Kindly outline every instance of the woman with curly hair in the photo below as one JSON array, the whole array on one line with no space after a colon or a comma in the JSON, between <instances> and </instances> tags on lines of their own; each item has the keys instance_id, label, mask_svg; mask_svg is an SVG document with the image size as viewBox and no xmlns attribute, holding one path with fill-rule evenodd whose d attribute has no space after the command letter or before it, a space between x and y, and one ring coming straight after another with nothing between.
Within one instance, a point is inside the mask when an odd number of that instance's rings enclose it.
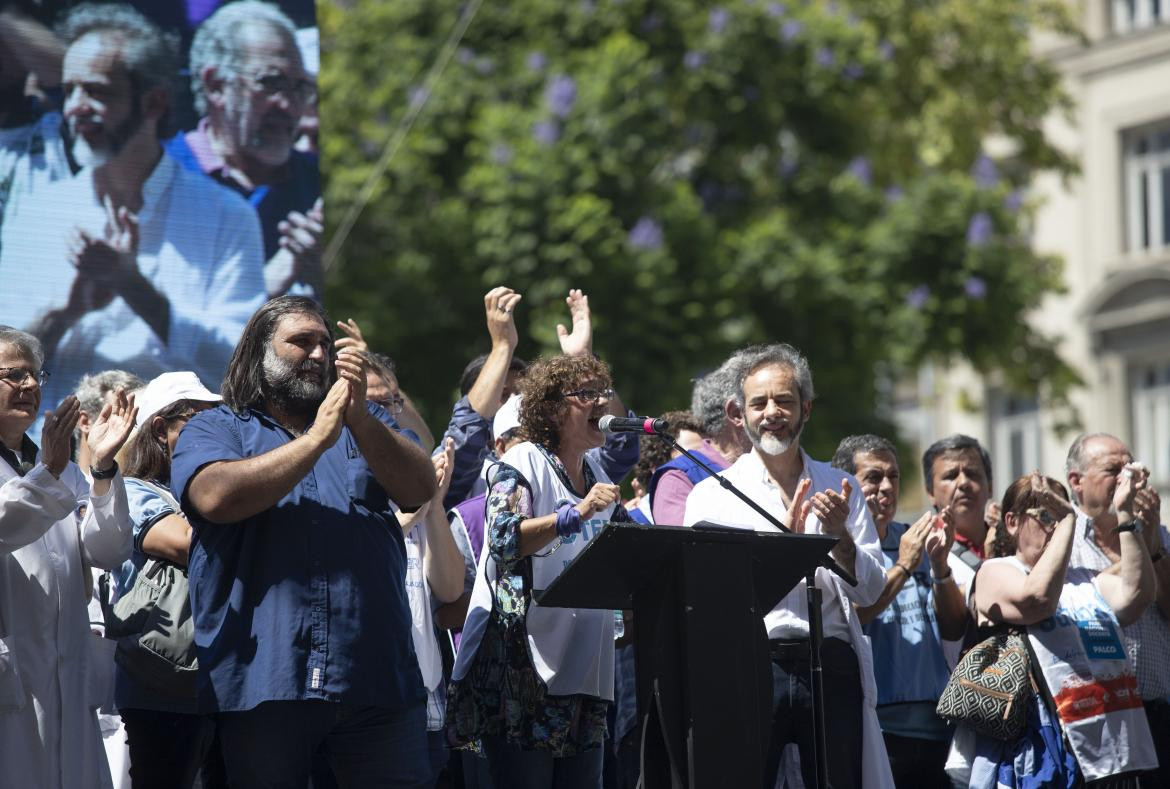
<instances>
[{"instance_id":1,"label":"woman with curly hair","mask_svg":"<svg viewBox=\"0 0 1170 789\"><path fill-rule=\"evenodd\" d=\"M1002 521L997 531L993 557L984 562L975 577L971 604L978 633L967 642L1006 630L1022 631L1030 644L1032 675L1041 692L1028 705L1025 730L1017 741L997 741L959 725L947 770L957 785L978 786L1107 786L1111 789L1139 786L1135 772L1155 766L1153 746L1130 662L1120 638L1120 625L1131 623L1154 598L1152 566L1133 513L1135 494L1147 483L1143 474L1136 469L1119 481L1113 500L1120 525L1121 558L1115 573L1096 574L1069 565L1077 515L1062 484L1037 472L1017 479L1002 497Z\"/></svg>"},{"instance_id":2,"label":"woman with curly hair","mask_svg":"<svg viewBox=\"0 0 1170 789\"><path fill-rule=\"evenodd\" d=\"M521 383L520 428L525 441L507 450L491 473L486 508L486 549L482 555L450 688L448 719L453 740L459 744L481 742L495 786L513 789L600 787L607 707L613 698L614 656L614 618L609 610L543 608L532 601L532 591L547 588L606 522L629 520L620 503L618 489L587 450L602 446L603 436L598 424L614 396L608 366L590 356L556 356L534 362Z\"/></svg>"}]
</instances>

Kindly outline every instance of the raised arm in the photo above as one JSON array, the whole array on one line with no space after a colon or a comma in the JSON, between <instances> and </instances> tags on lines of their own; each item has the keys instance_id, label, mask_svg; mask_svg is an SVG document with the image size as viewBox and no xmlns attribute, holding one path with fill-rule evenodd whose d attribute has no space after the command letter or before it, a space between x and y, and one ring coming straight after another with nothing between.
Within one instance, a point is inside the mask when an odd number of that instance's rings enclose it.
<instances>
[{"instance_id":1,"label":"raised arm","mask_svg":"<svg viewBox=\"0 0 1170 789\"><path fill-rule=\"evenodd\" d=\"M1144 539L1135 531L1135 500L1140 494L1145 501L1147 494L1141 494L1146 488L1146 474L1134 475L1120 477L1116 489L1113 504L1117 513L1120 553L1119 570L1117 574L1100 574L1094 578L1094 582L1102 596L1111 607L1120 624L1127 625L1136 621L1155 597L1156 586L1153 568ZM1157 528L1157 521L1144 528ZM1142 507L1142 511L1148 511L1148 507Z\"/></svg>"},{"instance_id":2,"label":"raised arm","mask_svg":"<svg viewBox=\"0 0 1170 789\"><path fill-rule=\"evenodd\" d=\"M885 585L877 601L871 606L856 606L859 621L863 624L868 624L885 610L893 601L921 562L926 538L933 526L933 513L927 512L905 531L899 541L899 555L894 565L885 571Z\"/></svg>"},{"instance_id":3,"label":"raised arm","mask_svg":"<svg viewBox=\"0 0 1170 789\"><path fill-rule=\"evenodd\" d=\"M514 311L523 296L504 286L499 286L488 292L484 298L487 325L492 344L491 349L478 377L466 396L473 410L486 420L490 420L502 404L504 388L514 352L518 342L518 335L514 320Z\"/></svg>"},{"instance_id":4,"label":"raised arm","mask_svg":"<svg viewBox=\"0 0 1170 789\"><path fill-rule=\"evenodd\" d=\"M448 438L441 454L433 458L437 484L437 488L428 508L425 524L427 549L424 560L424 569L427 581L436 598L442 603L450 603L459 599L463 592L465 569L463 556L455 542L442 505L449 481L448 471L453 463L453 442Z\"/></svg>"},{"instance_id":5,"label":"raised arm","mask_svg":"<svg viewBox=\"0 0 1170 789\"><path fill-rule=\"evenodd\" d=\"M955 530L953 511L948 505L933 520L933 526L926 539L925 548L931 566L933 605L941 639L957 640L963 637L969 616L964 595L957 583L948 562L954 540Z\"/></svg>"},{"instance_id":6,"label":"raised arm","mask_svg":"<svg viewBox=\"0 0 1170 789\"><path fill-rule=\"evenodd\" d=\"M270 509L286 495L302 480L324 452L335 443L340 435L349 398L350 382L340 379L332 386L318 410L312 425L304 434L274 450L248 458L212 462L195 471L186 484L186 491L175 489L182 502L209 522L220 524L236 523ZM194 420L184 430L185 434L197 425ZM186 436L180 436L181 447Z\"/></svg>"}]
</instances>

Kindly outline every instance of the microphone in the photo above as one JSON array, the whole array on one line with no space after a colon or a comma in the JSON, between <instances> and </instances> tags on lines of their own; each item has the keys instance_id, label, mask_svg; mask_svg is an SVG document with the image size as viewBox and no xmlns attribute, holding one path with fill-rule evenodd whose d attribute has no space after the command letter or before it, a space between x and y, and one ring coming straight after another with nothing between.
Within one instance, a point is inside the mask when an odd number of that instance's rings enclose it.
<instances>
[{"instance_id":1,"label":"microphone","mask_svg":"<svg viewBox=\"0 0 1170 789\"><path fill-rule=\"evenodd\" d=\"M598 425L601 431L608 434L627 432L642 433L656 435L663 435L669 426L667 421L661 418L641 417L628 418L606 415L600 418Z\"/></svg>"}]
</instances>

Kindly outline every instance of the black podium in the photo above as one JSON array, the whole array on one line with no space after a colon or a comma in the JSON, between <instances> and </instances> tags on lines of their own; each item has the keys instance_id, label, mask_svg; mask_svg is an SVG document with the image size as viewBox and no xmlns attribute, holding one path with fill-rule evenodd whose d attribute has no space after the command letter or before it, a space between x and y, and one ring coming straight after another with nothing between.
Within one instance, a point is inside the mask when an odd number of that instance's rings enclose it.
<instances>
[{"instance_id":1,"label":"black podium","mask_svg":"<svg viewBox=\"0 0 1170 789\"><path fill-rule=\"evenodd\" d=\"M764 615L819 564L836 542L833 537L761 532L702 523L690 528L674 526L607 525L546 590L534 590L535 599L541 606L632 610L637 676L638 718L643 724L642 766L644 788L762 787L771 721L772 680Z\"/></svg>"}]
</instances>

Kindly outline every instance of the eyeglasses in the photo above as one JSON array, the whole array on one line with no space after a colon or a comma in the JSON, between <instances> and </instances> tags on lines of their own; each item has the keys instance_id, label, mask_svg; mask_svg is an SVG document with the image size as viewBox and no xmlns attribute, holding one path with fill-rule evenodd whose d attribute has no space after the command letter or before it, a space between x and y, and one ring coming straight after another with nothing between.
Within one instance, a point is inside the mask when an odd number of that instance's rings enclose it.
<instances>
[{"instance_id":1,"label":"eyeglasses","mask_svg":"<svg viewBox=\"0 0 1170 789\"><path fill-rule=\"evenodd\" d=\"M316 99L317 93L316 85L312 81L305 79L293 79L277 72L258 76L238 75L248 83L253 90L262 93L268 97L273 97L279 94L306 103L310 103Z\"/></svg>"},{"instance_id":2,"label":"eyeglasses","mask_svg":"<svg viewBox=\"0 0 1170 789\"><path fill-rule=\"evenodd\" d=\"M393 416L398 416L404 410L405 400L400 394L390 398L372 401L383 407L388 412Z\"/></svg>"},{"instance_id":3,"label":"eyeglasses","mask_svg":"<svg viewBox=\"0 0 1170 789\"><path fill-rule=\"evenodd\" d=\"M615 398L615 392L613 388L601 389L584 388L564 393L561 397L576 397L587 403L596 403L601 399L609 400Z\"/></svg>"},{"instance_id":4,"label":"eyeglasses","mask_svg":"<svg viewBox=\"0 0 1170 789\"><path fill-rule=\"evenodd\" d=\"M22 386L27 378L31 378L40 386L44 386L47 380L50 376L49 373L43 370L37 371L30 370L26 368L8 367L0 367L0 379L16 387Z\"/></svg>"},{"instance_id":5,"label":"eyeglasses","mask_svg":"<svg viewBox=\"0 0 1170 789\"><path fill-rule=\"evenodd\" d=\"M1056 525L1058 520L1052 513L1045 509L1040 508L1027 509L1025 514L1034 518L1045 528L1050 528Z\"/></svg>"}]
</instances>

